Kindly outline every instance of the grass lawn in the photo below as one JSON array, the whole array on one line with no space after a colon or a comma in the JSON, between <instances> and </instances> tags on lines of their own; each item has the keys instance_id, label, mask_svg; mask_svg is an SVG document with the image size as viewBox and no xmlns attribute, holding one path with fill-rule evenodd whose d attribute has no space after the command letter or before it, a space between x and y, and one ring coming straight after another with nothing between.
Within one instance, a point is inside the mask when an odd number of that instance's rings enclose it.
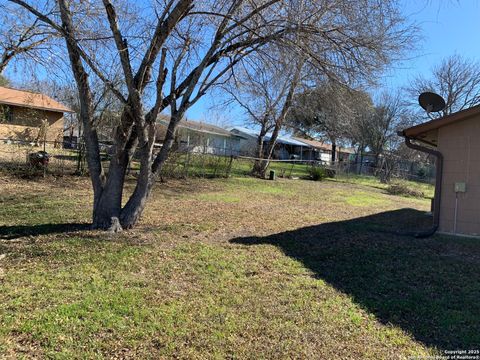
<instances>
[{"instance_id":1,"label":"grass lawn","mask_svg":"<svg viewBox=\"0 0 480 360\"><path fill-rule=\"evenodd\" d=\"M477 240L437 236L423 240L399 235L395 231L427 227L431 219L423 213L429 208L429 200L392 196L373 186L329 181L280 180L271 182L249 178L173 181L158 186L140 225L134 230L115 235L86 230L92 198L88 179L67 177L56 180L27 181L1 176L0 181L0 254L7 254L0 262L0 358L132 358L243 358L396 359L437 354L444 349L475 349L480 343L480 244Z\"/></svg>"}]
</instances>

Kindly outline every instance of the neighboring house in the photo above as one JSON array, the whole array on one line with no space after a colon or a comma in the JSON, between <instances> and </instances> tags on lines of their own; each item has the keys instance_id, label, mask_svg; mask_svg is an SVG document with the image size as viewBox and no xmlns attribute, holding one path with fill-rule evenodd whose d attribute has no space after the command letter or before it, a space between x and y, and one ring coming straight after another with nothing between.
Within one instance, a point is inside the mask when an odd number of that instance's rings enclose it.
<instances>
[{"instance_id":1,"label":"neighboring house","mask_svg":"<svg viewBox=\"0 0 480 360\"><path fill-rule=\"evenodd\" d=\"M233 127L228 130L239 138L239 150L241 155L248 156L252 156L252 157L256 155L258 140L258 134L254 130L248 129L241 127Z\"/></svg>"},{"instance_id":2,"label":"neighboring house","mask_svg":"<svg viewBox=\"0 0 480 360\"><path fill-rule=\"evenodd\" d=\"M179 151L189 151L197 153L206 153L225 156L238 155L240 147L240 138L228 131L220 127L205 123L188 120L181 120L177 128L176 134L175 143ZM170 120L162 114L157 121L157 136L158 142L162 142L165 137L166 131Z\"/></svg>"},{"instance_id":3,"label":"neighboring house","mask_svg":"<svg viewBox=\"0 0 480 360\"><path fill-rule=\"evenodd\" d=\"M42 140L38 139L40 130L43 124L48 124L48 129L46 132L46 137L47 141L62 141L64 125L63 119L64 113L73 111L58 102L43 94L3 87L0 87L0 139L5 140L32 142Z\"/></svg>"},{"instance_id":4,"label":"neighboring house","mask_svg":"<svg viewBox=\"0 0 480 360\"><path fill-rule=\"evenodd\" d=\"M312 160L316 160L324 162L330 162L332 157L332 145L318 141L295 137L292 138L303 143L309 146L304 155L304 159ZM355 153L355 150L351 148L344 148L337 146L336 151L336 161L349 161Z\"/></svg>"},{"instance_id":5,"label":"neighboring house","mask_svg":"<svg viewBox=\"0 0 480 360\"><path fill-rule=\"evenodd\" d=\"M274 150L273 159L286 160L292 159L303 160L309 160L311 146L294 138L286 136L279 136L277 139L276 145ZM257 156L256 151L258 144L258 133L257 131L237 126L230 129L230 132L240 138L240 153L249 156ZM265 151L267 148L272 134L267 134L264 138L264 145Z\"/></svg>"},{"instance_id":6,"label":"neighboring house","mask_svg":"<svg viewBox=\"0 0 480 360\"><path fill-rule=\"evenodd\" d=\"M436 156L437 169L434 208L434 225L438 225L440 232L480 236L480 105L409 128L398 134L406 138L407 146Z\"/></svg>"},{"instance_id":7,"label":"neighboring house","mask_svg":"<svg viewBox=\"0 0 480 360\"><path fill-rule=\"evenodd\" d=\"M325 162L331 161L331 156L332 148L330 144L326 144L322 142L314 140L305 139L297 137L293 138L305 144L310 146L306 155L305 153L305 158L309 160L315 160Z\"/></svg>"}]
</instances>

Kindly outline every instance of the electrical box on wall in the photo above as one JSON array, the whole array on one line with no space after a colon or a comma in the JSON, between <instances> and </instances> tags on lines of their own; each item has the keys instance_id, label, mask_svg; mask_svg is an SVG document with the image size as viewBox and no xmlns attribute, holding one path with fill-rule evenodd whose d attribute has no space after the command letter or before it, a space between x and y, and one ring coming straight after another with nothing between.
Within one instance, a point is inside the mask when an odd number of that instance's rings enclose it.
<instances>
[{"instance_id":1,"label":"electrical box on wall","mask_svg":"<svg viewBox=\"0 0 480 360\"><path fill-rule=\"evenodd\" d=\"M458 193L465 193L466 191L466 183L464 182L456 182L455 185L455 192Z\"/></svg>"}]
</instances>

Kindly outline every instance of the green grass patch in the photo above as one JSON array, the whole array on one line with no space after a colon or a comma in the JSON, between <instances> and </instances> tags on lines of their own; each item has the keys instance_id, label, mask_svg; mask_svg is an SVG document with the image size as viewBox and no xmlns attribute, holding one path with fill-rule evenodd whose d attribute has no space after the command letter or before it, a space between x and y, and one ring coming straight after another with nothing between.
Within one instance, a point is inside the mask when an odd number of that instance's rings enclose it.
<instances>
[{"instance_id":1,"label":"green grass patch","mask_svg":"<svg viewBox=\"0 0 480 360\"><path fill-rule=\"evenodd\" d=\"M345 197L345 201L348 205L355 206L361 206L359 207L368 206L375 206L384 204L388 204L390 201L378 195L370 193L364 192L354 192L354 194Z\"/></svg>"},{"instance_id":2,"label":"green grass patch","mask_svg":"<svg viewBox=\"0 0 480 360\"><path fill-rule=\"evenodd\" d=\"M225 182L226 187L228 188L230 192L243 192L276 195L293 195L298 193L299 188L298 184L293 186L289 181L283 180L272 181L268 180L262 180L249 177L244 178L232 178Z\"/></svg>"}]
</instances>

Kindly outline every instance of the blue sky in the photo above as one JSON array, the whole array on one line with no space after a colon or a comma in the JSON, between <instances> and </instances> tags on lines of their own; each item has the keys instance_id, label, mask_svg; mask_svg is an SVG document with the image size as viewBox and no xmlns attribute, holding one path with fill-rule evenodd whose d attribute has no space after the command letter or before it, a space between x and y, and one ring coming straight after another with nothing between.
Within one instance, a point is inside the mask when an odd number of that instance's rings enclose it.
<instances>
[{"instance_id":1,"label":"blue sky","mask_svg":"<svg viewBox=\"0 0 480 360\"><path fill-rule=\"evenodd\" d=\"M382 80L383 85L389 88L400 87L407 84L411 78L418 74L429 74L431 67L437 64L445 57L457 53L469 58L480 59L480 23L478 19L480 12L480 2L475 0L426 1L403 0L403 12L410 20L416 22L421 30L422 39L418 44L418 49L410 55L408 60L393 65L391 69L385 75Z\"/></svg>"},{"instance_id":2,"label":"blue sky","mask_svg":"<svg viewBox=\"0 0 480 360\"><path fill-rule=\"evenodd\" d=\"M385 88L395 90L407 85L417 74L429 74L431 67L437 64L445 57L457 53L469 58L480 60L480 0L399 0L402 11L409 21L417 24L421 30L421 39L418 43L415 51L405 54L406 60L392 64L380 80L380 85L377 89L373 89L371 93L380 92ZM218 105L221 101L215 102L215 93L209 93L189 110L186 116L190 119L210 122L219 125L242 125L246 118L241 109L233 107L223 108ZM6 73L13 79L21 80L22 72L16 72L12 69ZM214 104L218 106L212 109Z\"/></svg>"},{"instance_id":3,"label":"blue sky","mask_svg":"<svg viewBox=\"0 0 480 360\"><path fill-rule=\"evenodd\" d=\"M422 39L417 43L417 49L413 52L406 54L407 60L393 64L380 80L380 87L373 91L380 91L385 88L395 90L407 85L412 78L419 74L429 74L431 67L437 64L445 57L457 53L469 58L480 60L480 0L404 0L400 1L403 13L410 21L415 23L420 27ZM194 106L188 113L188 118L222 124L241 124L244 117L240 110L232 109L217 109L213 112L209 109L212 104L211 97L208 93L205 98Z\"/></svg>"}]
</instances>

